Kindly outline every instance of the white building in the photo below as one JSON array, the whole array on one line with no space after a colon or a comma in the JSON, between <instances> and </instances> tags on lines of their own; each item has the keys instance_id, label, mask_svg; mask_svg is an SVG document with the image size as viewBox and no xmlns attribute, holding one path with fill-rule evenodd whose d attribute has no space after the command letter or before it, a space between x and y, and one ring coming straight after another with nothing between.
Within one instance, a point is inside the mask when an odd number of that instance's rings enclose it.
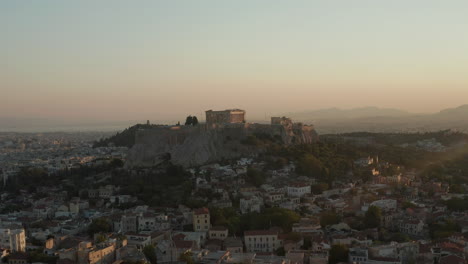
<instances>
[{"instance_id":1,"label":"white building","mask_svg":"<svg viewBox=\"0 0 468 264\"><path fill-rule=\"evenodd\" d=\"M26 239L25 230L22 228L14 229L4 228L0 228L0 248L8 249L14 252L19 251L24 252L26 248Z\"/></svg>"},{"instance_id":2,"label":"white building","mask_svg":"<svg viewBox=\"0 0 468 264\"><path fill-rule=\"evenodd\" d=\"M309 184L305 183L292 183L294 184L289 184L287 187L287 192L288 196L297 197L301 197L307 194L311 194L311 187Z\"/></svg>"},{"instance_id":3,"label":"white building","mask_svg":"<svg viewBox=\"0 0 468 264\"><path fill-rule=\"evenodd\" d=\"M396 210L397 206L397 201L392 199L385 199L381 200L377 200L371 203L370 206L374 206L378 207L383 211L387 211Z\"/></svg>"},{"instance_id":4,"label":"white building","mask_svg":"<svg viewBox=\"0 0 468 264\"><path fill-rule=\"evenodd\" d=\"M256 196L252 196L252 197L241 198L240 201L240 210L242 214L253 212L260 212L263 205L263 199L260 199L262 198Z\"/></svg>"},{"instance_id":5,"label":"white building","mask_svg":"<svg viewBox=\"0 0 468 264\"><path fill-rule=\"evenodd\" d=\"M244 234L245 245L248 252L273 252L278 249L281 245L278 239L278 233L274 231L264 230L255 230L251 231L245 231Z\"/></svg>"},{"instance_id":6,"label":"white building","mask_svg":"<svg viewBox=\"0 0 468 264\"><path fill-rule=\"evenodd\" d=\"M403 219L398 222L398 227L400 232L410 235L413 235L418 236L423 234L424 232L424 223L422 220L418 219Z\"/></svg>"}]
</instances>

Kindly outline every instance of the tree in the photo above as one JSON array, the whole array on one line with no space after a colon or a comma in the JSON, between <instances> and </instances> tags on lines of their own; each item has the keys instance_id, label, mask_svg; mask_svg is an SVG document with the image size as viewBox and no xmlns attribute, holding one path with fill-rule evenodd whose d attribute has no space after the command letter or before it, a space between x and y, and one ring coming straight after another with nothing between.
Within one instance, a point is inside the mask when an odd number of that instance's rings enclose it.
<instances>
[{"instance_id":1,"label":"tree","mask_svg":"<svg viewBox=\"0 0 468 264\"><path fill-rule=\"evenodd\" d=\"M366 228L376 228L380 226L380 222L382 217L381 209L379 207L375 206L370 206L368 210L365 215L364 221Z\"/></svg>"},{"instance_id":2,"label":"tree","mask_svg":"<svg viewBox=\"0 0 468 264\"><path fill-rule=\"evenodd\" d=\"M322 194L324 190L325 191L329 189L329 187L327 183L316 183L318 184L313 184L311 187L311 192L314 194Z\"/></svg>"},{"instance_id":3,"label":"tree","mask_svg":"<svg viewBox=\"0 0 468 264\"><path fill-rule=\"evenodd\" d=\"M106 236L102 234L98 234L95 239L96 240L96 244L98 244L106 241L107 240Z\"/></svg>"},{"instance_id":4,"label":"tree","mask_svg":"<svg viewBox=\"0 0 468 264\"><path fill-rule=\"evenodd\" d=\"M91 237L96 233L104 232L103 233L111 232L111 225L108 221L107 219L103 218L95 218L97 219L93 219L92 223L89 225L88 229L88 233Z\"/></svg>"},{"instance_id":5,"label":"tree","mask_svg":"<svg viewBox=\"0 0 468 264\"><path fill-rule=\"evenodd\" d=\"M287 209L281 208L267 208L261 213L251 213L245 214L241 216L240 221L241 231L248 230L263 229L267 229L273 227L278 227L282 228L285 232L291 231L293 224L299 222L300 218L300 215L293 211Z\"/></svg>"},{"instance_id":6,"label":"tree","mask_svg":"<svg viewBox=\"0 0 468 264\"><path fill-rule=\"evenodd\" d=\"M328 263L331 264L335 264L340 262L344 262L347 263L348 261L348 255L349 251L347 247L343 245L339 244L332 246L330 251L329 254L329 259Z\"/></svg>"},{"instance_id":7,"label":"tree","mask_svg":"<svg viewBox=\"0 0 468 264\"><path fill-rule=\"evenodd\" d=\"M297 171L300 173L310 177L314 177L321 176L322 174L323 166L322 162L313 155L309 154L306 154L305 156L300 159L297 165Z\"/></svg>"},{"instance_id":8,"label":"tree","mask_svg":"<svg viewBox=\"0 0 468 264\"><path fill-rule=\"evenodd\" d=\"M152 264L157 264L157 257L155 251L155 247L152 245L148 245L143 248L143 252L145 256L150 262Z\"/></svg>"},{"instance_id":9,"label":"tree","mask_svg":"<svg viewBox=\"0 0 468 264\"><path fill-rule=\"evenodd\" d=\"M110 166L113 168L120 168L124 166L124 162L120 159L116 158L113 158L110 162Z\"/></svg>"},{"instance_id":10,"label":"tree","mask_svg":"<svg viewBox=\"0 0 468 264\"><path fill-rule=\"evenodd\" d=\"M275 252L277 256L285 256L286 252L285 253L285 248L283 247L279 247L281 248L278 248Z\"/></svg>"},{"instance_id":11,"label":"tree","mask_svg":"<svg viewBox=\"0 0 468 264\"><path fill-rule=\"evenodd\" d=\"M320 224L323 228L324 227L331 225L338 224L341 220L339 216L334 212L330 211L326 212L323 212L320 217Z\"/></svg>"},{"instance_id":12,"label":"tree","mask_svg":"<svg viewBox=\"0 0 468 264\"><path fill-rule=\"evenodd\" d=\"M250 167L247 170L247 176L246 181L251 184L255 185L257 187L265 183L266 179L266 174L261 171L257 169Z\"/></svg>"},{"instance_id":13,"label":"tree","mask_svg":"<svg viewBox=\"0 0 468 264\"><path fill-rule=\"evenodd\" d=\"M468 210L468 197L462 198L460 198L454 197L444 203L446 204L448 209L452 211L463 211Z\"/></svg>"},{"instance_id":14,"label":"tree","mask_svg":"<svg viewBox=\"0 0 468 264\"><path fill-rule=\"evenodd\" d=\"M190 252L186 252L182 254L181 254L179 258L179 260L187 263L188 264L194 264L194 261L192 257L192 253Z\"/></svg>"},{"instance_id":15,"label":"tree","mask_svg":"<svg viewBox=\"0 0 468 264\"><path fill-rule=\"evenodd\" d=\"M195 116L193 116L192 120L192 124L193 126L198 125L199 121L198 123L198 118Z\"/></svg>"},{"instance_id":16,"label":"tree","mask_svg":"<svg viewBox=\"0 0 468 264\"><path fill-rule=\"evenodd\" d=\"M191 116L187 116L185 124L186 126L194 124L193 123L193 117Z\"/></svg>"}]
</instances>

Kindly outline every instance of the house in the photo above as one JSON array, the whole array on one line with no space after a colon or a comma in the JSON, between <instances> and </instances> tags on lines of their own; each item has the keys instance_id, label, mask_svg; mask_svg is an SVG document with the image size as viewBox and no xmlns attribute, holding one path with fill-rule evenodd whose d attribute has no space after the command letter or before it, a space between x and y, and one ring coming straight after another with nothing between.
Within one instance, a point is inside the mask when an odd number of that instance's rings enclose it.
<instances>
[{"instance_id":1,"label":"house","mask_svg":"<svg viewBox=\"0 0 468 264\"><path fill-rule=\"evenodd\" d=\"M374 158L372 158L369 156L365 158L361 158L359 159L354 161L354 164L357 166L361 167L365 167L373 164L374 162Z\"/></svg>"},{"instance_id":2,"label":"house","mask_svg":"<svg viewBox=\"0 0 468 264\"><path fill-rule=\"evenodd\" d=\"M214 252L221 251L222 249L223 241L218 239L209 239L211 240L207 240L204 246L204 249L211 251L209 252Z\"/></svg>"},{"instance_id":3,"label":"house","mask_svg":"<svg viewBox=\"0 0 468 264\"><path fill-rule=\"evenodd\" d=\"M250 231L244 231L244 239L247 252L273 252L279 248L281 244L278 238L278 234L276 231L264 230L254 230Z\"/></svg>"},{"instance_id":4,"label":"house","mask_svg":"<svg viewBox=\"0 0 468 264\"><path fill-rule=\"evenodd\" d=\"M304 263L304 259L305 255L304 252L300 252L290 251L286 253L285 257L289 260L290 264L302 264Z\"/></svg>"},{"instance_id":5,"label":"house","mask_svg":"<svg viewBox=\"0 0 468 264\"><path fill-rule=\"evenodd\" d=\"M367 262L369 256L368 255L368 250L365 248L350 248L349 251L348 255L348 259L349 263L360 264Z\"/></svg>"},{"instance_id":6,"label":"house","mask_svg":"<svg viewBox=\"0 0 468 264\"><path fill-rule=\"evenodd\" d=\"M242 214L244 214L252 212L260 212L263 205L263 201L260 197L254 196L250 196L252 197L241 198L240 201L240 210Z\"/></svg>"},{"instance_id":7,"label":"house","mask_svg":"<svg viewBox=\"0 0 468 264\"><path fill-rule=\"evenodd\" d=\"M137 233L138 231L138 214L126 214L121 216L121 232L124 233L132 232Z\"/></svg>"},{"instance_id":8,"label":"house","mask_svg":"<svg viewBox=\"0 0 468 264\"><path fill-rule=\"evenodd\" d=\"M403 219L398 222L398 228L400 232L410 235L419 236L423 235L424 228L424 224L425 225L423 221L419 219Z\"/></svg>"},{"instance_id":9,"label":"house","mask_svg":"<svg viewBox=\"0 0 468 264\"><path fill-rule=\"evenodd\" d=\"M232 253L243 253L243 244L241 239L239 238L232 237L228 237L224 240L223 247L224 245L224 250L226 250Z\"/></svg>"},{"instance_id":10,"label":"house","mask_svg":"<svg viewBox=\"0 0 468 264\"><path fill-rule=\"evenodd\" d=\"M9 255L8 256L8 264L25 264L29 263L28 256L26 253L22 252L15 252Z\"/></svg>"},{"instance_id":11,"label":"house","mask_svg":"<svg viewBox=\"0 0 468 264\"><path fill-rule=\"evenodd\" d=\"M309 184L300 182L301 183L292 183L287 186L287 195L293 197L301 197L311 193L311 187Z\"/></svg>"},{"instance_id":12,"label":"house","mask_svg":"<svg viewBox=\"0 0 468 264\"><path fill-rule=\"evenodd\" d=\"M309 219L305 218L302 218L299 223L294 223L292 229L293 232L304 233L310 233L317 232L321 232L321 226L319 220L316 218Z\"/></svg>"},{"instance_id":13,"label":"house","mask_svg":"<svg viewBox=\"0 0 468 264\"><path fill-rule=\"evenodd\" d=\"M167 219L168 218L163 215L159 215L152 213L142 213L138 218L138 226L139 231L157 231L166 230L170 228L170 224L167 220Z\"/></svg>"},{"instance_id":14,"label":"house","mask_svg":"<svg viewBox=\"0 0 468 264\"><path fill-rule=\"evenodd\" d=\"M272 203L278 203L284 200L284 193L278 192L270 192L265 195L265 201L271 204Z\"/></svg>"},{"instance_id":15,"label":"house","mask_svg":"<svg viewBox=\"0 0 468 264\"><path fill-rule=\"evenodd\" d=\"M201 208L193 210L193 230L196 232L206 232L209 230L211 226L210 221L210 213L208 209L209 208Z\"/></svg>"},{"instance_id":16,"label":"house","mask_svg":"<svg viewBox=\"0 0 468 264\"><path fill-rule=\"evenodd\" d=\"M330 242L325 238L324 239L323 235L315 235L311 237L311 248L312 252L324 253L328 252L331 248Z\"/></svg>"},{"instance_id":17,"label":"house","mask_svg":"<svg viewBox=\"0 0 468 264\"><path fill-rule=\"evenodd\" d=\"M128 245L133 245L137 247L138 249L142 249L146 246L151 245L152 240L151 235L141 234L131 232L125 234L127 238L128 242Z\"/></svg>"},{"instance_id":18,"label":"house","mask_svg":"<svg viewBox=\"0 0 468 264\"><path fill-rule=\"evenodd\" d=\"M228 230L227 228L218 226L219 227L213 227L209 230L208 235L209 239L216 239L223 240L227 238L228 236Z\"/></svg>"},{"instance_id":19,"label":"house","mask_svg":"<svg viewBox=\"0 0 468 264\"><path fill-rule=\"evenodd\" d=\"M88 251L88 259L86 263L91 264L110 264L114 262L115 260L115 249L116 249L115 245L111 244L109 245L97 246Z\"/></svg>"},{"instance_id":20,"label":"house","mask_svg":"<svg viewBox=\"0 0 468 264\"><path fill-rule=\"evenodd\" d=\"M377 200L371 203L370 206L374 206L379 207L382 211L386 212L394 210L396 210L397 206L397 201L393 199L383 199L381 200Z\"/></svg>"}]
</instances>

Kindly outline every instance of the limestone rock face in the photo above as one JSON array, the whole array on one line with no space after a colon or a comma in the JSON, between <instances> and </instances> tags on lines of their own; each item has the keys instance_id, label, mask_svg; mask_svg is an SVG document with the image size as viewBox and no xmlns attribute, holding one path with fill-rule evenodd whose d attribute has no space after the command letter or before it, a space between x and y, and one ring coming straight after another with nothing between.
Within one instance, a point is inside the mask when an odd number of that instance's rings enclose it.
<instances>
[{"instance_id":1,"label":"limestone rock face","mask_svg":"<svg viewBox=\"0 0 468 264\"><path fill-rule=\"evenodd\" d=\"M241 141L245 139L250 135L263 134L270 135L271 137L280 138L284 144L303 144L312 143L319 139L315 130L310 126L287 127L276 125L250 124L237 124L214 128L201 125L193 127L189 126L163 127L138 131L136 135L135 145L129 151L126 164L127 167L150 167L155 166L168 159L173 163L181 165L185 167L191 167L219 161L225 159L230 159L255 155L264 150L258 147L242 144Z\"/></svg>"}]
</instances>

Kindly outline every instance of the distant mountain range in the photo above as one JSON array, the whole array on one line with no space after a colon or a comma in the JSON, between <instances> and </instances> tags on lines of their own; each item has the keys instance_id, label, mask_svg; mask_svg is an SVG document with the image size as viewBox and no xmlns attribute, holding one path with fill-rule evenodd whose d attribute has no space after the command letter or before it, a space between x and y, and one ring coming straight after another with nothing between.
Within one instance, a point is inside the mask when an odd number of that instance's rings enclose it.
<instances>
[{"instance_id":1,"label":"distant mountain range","mask_svg":"<svg viewBox=\"0 0 468 264\"><path fill-rule=\"evenodd\" d=\"M365 107L349 109L331 108L309 111L293 113L286 115L292 117L295 119L301 119L303 118L308 119L312 118L316 119L320 119L353 118L373 117L380 116L384 117L393 116L395 117L400 116L407 116L411 114L406 111L397 109L389 108L383 108L373 107Z\"/></svg>"},{"instance_id":2,"label":"distant mountain range","mask_svg":"<svg viewBox=\"0 0 468 264\"><path fill-rule=\"evenodd\" d=\"M314 124L320 134L329 133L337 133L363 131L376 132L420 132L450 129L458 130L468 132L468 105L463 105L458 107L441 110L440 112L428 114L418 114L396 109L387 108L369 107L350 109L344 109L334 108L303 112L285 114L294 120Z\"/></svg>"}]
</instances>

